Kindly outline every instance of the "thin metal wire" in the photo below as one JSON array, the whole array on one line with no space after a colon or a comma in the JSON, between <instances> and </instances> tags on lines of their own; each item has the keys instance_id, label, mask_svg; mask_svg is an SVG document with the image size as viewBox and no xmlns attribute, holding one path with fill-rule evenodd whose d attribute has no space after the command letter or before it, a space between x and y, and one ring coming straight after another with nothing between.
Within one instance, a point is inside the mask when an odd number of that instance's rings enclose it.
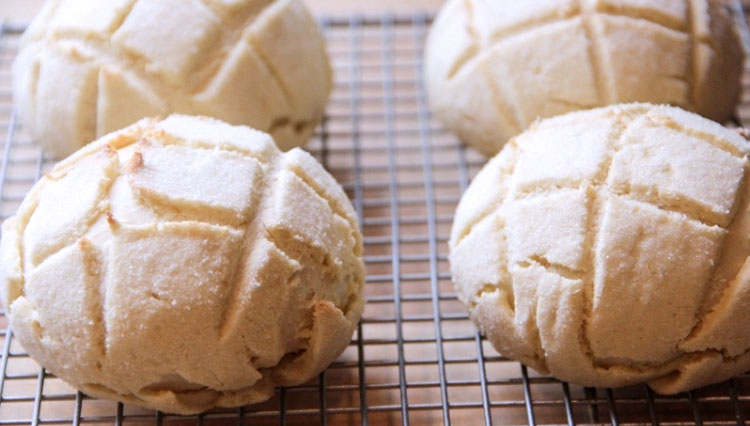
<instances>
[{"instance_id":1,"label":"thin metal wire","mask_svg":"<svg viewBox=\"0 0 750 426\"><path fill-rule=\"evenodd\" d=\"M7 173L11 147L13 143L16 124L16 111L12 110L10 116L7 134L4 146L2 162L0 164L0 202L2 202L4 193L5 184L7 180ZM12 332L9 323L5 332L5 341L3 347L2 360L2 364L0 368L1 377L0 378L0 404L2 404L8 363L10 345L12 338ZM0 41L2 41L6 30L6 21L0 22Z\"/></svg>"},{"instance_id":2,"label":"thin metal wire","mask_svg":"<svg viewBox=\"0 0 750 426\"><path fill-rule=\"evenodd\" d=\"M4 399L4 394L5 380L7 377L7 368L8 364L9 354L10 345L12 337L12 332L9 324L5 332L5 341L3 347L2 360L2 364L0 367L0 372L2 375L0 378L0 407Z\"/></svg>"},{"instance_id":3,"label":"thin metal wire","mask_svg":"<svg viewBox=\"0 0 750 426\"><path fill-rule=\"evenodd\" d=\"M745 426L745 417L738 398L737 391L737 384L736 380L732 377L727 383L733 407L735 411L735 415L737 422L737 426Z\"/></svg>"},{"instance_id":4,"label":"thin metal wire","mask_svg":"<svg viewBox=\"0 0 750 426\"><path fill-rule=\"evenodd\" d=\"M319 376L318 386L319 392L319 405L320 417L319 415L321 425L327 425L327 409L326 392L327 388L326 383L325 370Z\"/></svg>"},{"instance_id":5,"label":"thin metal wire","mask_svg":"<svg viewBox=\"0 0 750 426\"><path fill-rule=\"evenodd\" d=\"M79 426L81 421L82 404L83 394L79 391L77 391L75 399L75 405L73 417L73 426Z\"/></svg>"},{"instance_id":6,"label":"thin metal wire","mask_svg":"<svg viewBox=\"0 0 750 426\"><path fill-rule=\"evenodd\" d=\"M239 407L237 410L237 425L240 426L244 426L245 424L245 407L243 406L244 407Z\"/></svg>"},{"instance_id":7,"label":"thin metal wire","mask_svg":"<svg viewBox=\"0 0 750 426\"><path fill-rule=\"evenodd\" d=\"M281 387L279 391L280 394L279 399L279 418L281 426L286 426L287 422L287 390L285 387Z\"/></svg>"},{"instance_id":8,"label":"thin metal wire","mask_svg":"<svg viewBox=\"0 0 750 426\"><path fill-rule=\"evenodd\" d=\"M123 423L123 410L124 406L123 403L119 402L117 404L116 412L115 425L117 426L121 426Z\"/></svg>"},{"instance_id":9,"label":"thin metal wire","mask_svg":"<svg viewBox=\"0 0 750 426\"><path fill-rule=\"evenodd\" d=\"M599 419L598 406L596 402L597 398L597 393L595 388L585 387L584 389L585 399L589 402L588 407L589 421L592 423L599 423Z\"/></svg>"},{"instance_id":10,"label":"thin metal wire","mask_svg":"<svg viewBox=\"0 0 750 426\"><path fill-rule=\"evenodd\" d=\"M696 399L693 391L687 391L695 423L698 426L702 426L703 424L702 416L698 402Z\"/></svg>"},{"instance_id":11,"label":"thin metal wire","mask_svg":"<svg viewBox=\"0 0 750 426\"><path fill-rule=\"evenodd\" d=\"M326 372L324 371L320 373L318 383L319 414L320 424L323 426L327 426L327 397ZM321 162L325 168L329 168L328 159L329 159L328 152L328 117L325 115L321 121L320 129L321 149L320 156ZM326 30L327 26L322 18L319 22L319 26L324 36L327 36ZM238 424L244 424L244 411L241 406L238 415Z\"/></svg>"},{"instance_id":12,"label":"thin metal wire","mask_svg":"<svg viewBox=\"0 0 750 426\"><path fill-rule=\"evenodd\" d=\"M490 426L492 425L491 407L490 403L486 372L485 357L482 341L482 337L478 329L475 329L475 336L477 356L477 361L480 378L483 410L485 425ZM458 174L459 190L462 195L468 187L469 181L469 177L468 164L465 145L459 143L457 147L457 170ZM460 319L468 318L468 315L462 315Z\"/></svg>"},{"instance_id":13,"label":"thin metal wire","mask_svg":"<svg viewBox=\"0 0 750 426\"><path fill-rule=\"evenodd\" d=\"M563 394L565 409L567 420L569 426L574 426L575 424L574 416L571 402L569 384L565 382L561 383L563 391Z\"/></svg>"},{"instance_id":14,"label":"thin metal wire","mask_svg":"<svg viewBox=\"0 0 750 426\"><path fill-rule=\"evenodd\" d=\"M45 368L40 368L38 372L37 384L34 399L34 403L33 408L31 425L36 426L39 424L42 398L45 376Z\"/></svg>"},{"instance_id":15,"label":"thin metal wire","mask_svg":"<svg viewBox=\"0 0 750 426\"><path fill-rule=\"evenodd\" d=\"M433 164L430 145L429 116L426 91L423 79L417 79L417 99L420 113L419 122L420 131L419 136L422 149L424 180L424 188L426 195L427 222L429 235L430 273L430 283L432 294L432 305L434 320L437 354L444 425L449 426L451 422L449 410L449 401L446 382L446 373L443 343L441 313L439 295L439 275L437 263L437 235L435 206L437 202L437 198L434 193L433 180ZM419 46L424 42L427 22L426 16L418 16L414 23L414 40ZM421 61L422 57L420 52L416 52L418 66L415 71L419 76L422 71Z\"/></svg>"},{"instance_id":16,"label":"thin metal wire","mask_svg":"<svg viewBox=\"0 0 750 426\"><path fill-rule=\"evenodd\" d=\"M486 425L491 426L492 422L489 396L484 357L484 351L482 345L482 339L477 329L475 335L478 368L480 376L480 380L482 400L483 412Z\"/></svg>"},{"instance_id":17,"label":"thin metal wire","mask_svg":"<svg viewBox=\"0 0 750 426\"><path fill-rule=\"evenodd\" d=\"M617 411L613 391L611 388L606 388L606 399L610 414L611 424L614 426L619 426L619 420L617 415Z\"/></svg>"},{"instance_id":18,"label":"thin metal wire","mask_svg":"<svg viewBox=\"0 0 750 426\"><path fill-rule=\"evenodd\" d=\"M358 68L360 49L360 35L361 19L352 15L347 23L349 27L349 61L351 65L349 91L351 119L351 138L353 146L352 154L353 154L355 182L354 187L354 197L353 204L359 220L361 224L364 218L363 207L362 172L360 152L360 142L359 99L359 72ZM365 384L366 380L364 363L363 326L361 322L357 325L357 349L359 364L358 368L361 423L364 426L368 424L368 413L366 388Z\"/></svg>"},{"instance_id":19,"label":"thin metal wire","mask_svg":"<svg viewBox=\"0 0 750 426\"><path fill-rule=\"evenodd\" d=\"M659 423L657 418L653 392L647 385L643 385L647 396L647 401L649 416L650 417L652 426L658 426Z\"/></svg>"},{"instance_id":20,"label":"thin metal wire","mask_svg":"<svg viewBox=\"0 0 750 426\"><path fill-rule=\"evenodd\" d=\"M536 425L533 400L532 398L527 369L526 365L520 364L523 387L525 404L526 408L526 412L529 425Z\"/></svg>"},{"instance_id":21,"label":"thin metal wire","mask_svg":"<svg viewBox=\"0 0 750 426\"><path fill-rule=\"evenodd\" d=\"M401 233L399 219L400 215L399 202L399 185L397 181L397 167L395 136L393 132L394 109L393 102L393 87L392 83L393 73L393 51L387 47L393 47L392 22L387 19L383 24L382 39L383 47L382 67L385 119L385 135L387 143L388 169L388 187L390 198L391 254L391 261L393 277L390 281L393 286L396 333L397 352L399 361L398 368L401 409L401 420L404 425L409 425L407 383L403 329L401 274L401 253L399 239Z\"/></svg>"}]
</instances>

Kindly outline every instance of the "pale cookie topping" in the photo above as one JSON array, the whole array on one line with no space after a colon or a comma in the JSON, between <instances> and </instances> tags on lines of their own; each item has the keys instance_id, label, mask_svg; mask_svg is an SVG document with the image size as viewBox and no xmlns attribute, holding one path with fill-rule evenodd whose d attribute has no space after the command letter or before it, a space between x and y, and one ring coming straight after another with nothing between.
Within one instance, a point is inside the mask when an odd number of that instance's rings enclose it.
<instances>
[{"instance_id":1,"label":"pale cookie topping","mask_svg":"<svg viewBox=\"0 0 750 426\"><path fill-rule=\"evenodd\" d=\"M533 124L529 130L510 141L476 176L458 206L450 242L450 262L456 288L476 324L501 353L564 380L589 386L621 386L645 381L658 392L673 393L722 380L750 369L750 200L750 187L747 183L749 142L736 132L701 117L674 107L631 104L569 114Z\"/></svg>"},{"instance_id":2,"label":"pale cookie topping","mask_svg":"<svg viewBox=\"0 0 750 426\"><path fill-rule=\"evenodd\" d=\"M300 0L82 0L49 0L24 35L13 68L13 93L22 124L47 151L57 157L64 157L92 140L131 124L144 117L163 116L173 112L211 116L235 124L244 124L271 134L284 151L305 143L322 117L332 85L332 76L323 38L313 18Z\"/></svg>"},{"instance_id":3,"label":"pale cookie topping","mask_svg":"<svg viewBox=\"0 0 750 426\"><path fill-rule=\"evenodd\" d=\"M95 141L58 164L31 189L15 216L5 221L0 246L0 288L14 334L31 356L51 372L89 395L121 400L169 412L194 413L216 406L238 406L271 398L275 386L299 384L317 375L346 348L363 308L362 240L355 213L343 190L312 156L297 148L282 154L267 134L205 118L174 115L162 121L146 120Z\"/></svg>"},{"instance_id":4,"label":"pale cookie topping","mask_svg":"<svg viewBox=\"0 0 750 426\"><path fill-rule=\"evenodd\" d=\"M720 122L729 120L739 99L744 52L733 18L721 0L450 0L433 24L426 46L425 73L431 106L442 123L468 144L490 156L498 152L505 142L525 129L535 120L573 111L626 102L666 103L679 106Z\"/></svg>"}]
</instances>

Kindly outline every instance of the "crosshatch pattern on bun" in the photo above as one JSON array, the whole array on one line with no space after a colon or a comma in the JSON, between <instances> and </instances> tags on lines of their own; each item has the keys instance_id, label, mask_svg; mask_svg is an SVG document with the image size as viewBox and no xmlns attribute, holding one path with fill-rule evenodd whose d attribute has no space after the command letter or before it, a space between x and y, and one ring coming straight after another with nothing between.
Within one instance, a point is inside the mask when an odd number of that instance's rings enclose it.
<instances>
[{"instance_id":1,"label":"crosshatch pattern on bun","mask_svg":"<svg viewBox=\"0 0 750 426\"><path fill-rule=\"evenodd\" d=\"M425 73L431 106L442 123L468 144L490 156L498 152L505 142L522 131L535 120L578 110L628 102L647 102L677 105L722 123L729 120L739 99L744 53L734 19L720 0L450 0L437 17L426 43Z\"/></svg>"},{"instance_id":2,"label":"crosshatch pattern on bun","mask_svg":"<svg viewBox=\"0 0 750 426\"><path fill-rule=\"evenodd\" d=\"M332 85L332 76L323 38L313 18L300 0L96 0L49 0L24 35L13 68L13 93L23 126L51 154L62 158L90 141L149 116L164 116L172 112L210 116L235 124L244 124L271 134L278 145L285 150L305 143L322 117Z\"/></svg>"},{"instance_id":3,"label":"crosshatch pattern on bun","mask_svg":"<svg viewBox=\"0 0 750 426\"><path fill-rule=\"evenodd\" d=\"M275 386L297 385L317 375L347 347L363 308L362 239L355 213L343 190L313 157L298 148L282 154L268 135L243 126L232 126L213 119L174 115L162 121L147 119L97 140L61 162L32 188L15 216L4 222L0 247L0 289L14 335L32 357L51 372L89 395L124 401L169 412L194 413L216 406L229 407L262 401L272 396Z\"/></svg>"},{"instance_id":4,"label":"crosshatch pattern on bun","mask_svg":"<svg viewBox=\"0 0 750 426\"><path fill-rule=\"evenodd\" d=\"M747 157L750 143L737 132L675 107L632 104L573 113L539 122L509 142L477 175L459 202L450 240L450 265L458 295L466 305L474 322L500 353L560 379L588 386L617 387L645 381L658 392L670 394L723 380L750 369L750 197Z\"/></svg>"}]
</instances>

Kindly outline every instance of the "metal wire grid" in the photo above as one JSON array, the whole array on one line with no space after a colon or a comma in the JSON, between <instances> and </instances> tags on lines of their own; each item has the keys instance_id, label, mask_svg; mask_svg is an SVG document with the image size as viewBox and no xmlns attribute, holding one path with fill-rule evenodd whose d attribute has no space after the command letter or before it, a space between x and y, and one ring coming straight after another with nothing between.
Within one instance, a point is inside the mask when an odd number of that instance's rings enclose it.
<instances>
[{"instance_id":1,"label":"metal wire grid","mask_svg":"<svg viewBox=\"0 0 750 426\"><path fill-rule=\"evenodd\" d=\"M84 396L36 365L13 339L3 313L0 318L0 343L3 349L0 365L0 425L31 424L268 424L474 424L572 424L595 423L628 424L744 424L750 415L750 375L673 397L656 396L645 385L615 390L583 388L540 375L498 355L473 327L451 286L447 261L447 241L454 208L464 188L485 161L478 153L464 148L433 121L427 109L421 72L421 52L429 20L428 15L322 18L337 81L325 120L308 147L340 181L354 202L365 237L365 259L368 272L365 290L368 307L348 349L328 370L306 385L278 390L273 399L260 405L231 410L216 410L196 416L175 416ZM0 217L12 215L29 187L52 164L19 127L12 109L9 70L23 25L5 22L0 25L0 131L6 135L0 167ZM739 121L750 122L750 103L746 102L738 110ZM738 5L746 39L750 38Z\"/></svg>"}]
</instances>

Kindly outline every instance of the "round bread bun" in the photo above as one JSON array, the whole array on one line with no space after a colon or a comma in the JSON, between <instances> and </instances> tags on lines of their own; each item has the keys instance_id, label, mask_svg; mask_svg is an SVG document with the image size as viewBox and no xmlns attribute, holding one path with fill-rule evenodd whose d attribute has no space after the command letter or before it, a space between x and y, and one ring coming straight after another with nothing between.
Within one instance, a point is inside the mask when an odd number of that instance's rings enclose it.
<instances>
[{"instance_id":1,"label":"round bread bun","mask_svg":"<svg viewBox=\"0 0 750 426\"><path fill-rule=\"evenodd\" d=\"M363 308L362 239L354 211L340 186L313 157L298 148L282 154L267 134L207 118L173 115L163 121L147 119L97 140L64 160L32 187L15 216L4 222L0 244L0 290L14 336L31 356L52 373L89 395L123 401L168 412L195 413L214 407L229 407L264 401L273 395L274 387L300 384L322 372L347 346Z\"/></svg>"},{"instance_id":2,"label":"round bread bun","mask_svg":"<svg viewBox=\"0 0 750 426\"><path fill-rule=\"evenodd\" d=\"M723 380L750 369L750 209L748 174L750 144L738 132L676 107L632 104L573 113L535 123L529 130L512 139L477 175L459 202L450 239L450 265L458 296L466 305L474 322L499 352L544 374L585 386L613 387L645 382L657 392L671 394Z\"/></svg>"},{"instance_id":3,"label":"round bread bun","mask_svg":"<svg viewBox=\"0 0 750 426\"><path fill-rule=\"evenodd\" d=\"M58 158L66 156L90 141L131 124L144 117L163 116L173 112L211 116L234 124L244 124L271 134L280 148L287 150L305 143L322 117L332 85L332 76L323 40L315 21L299 0L49 0L24 34L13 67L13 94L22 124L47 152Z\"/></svg>"},{"instance_id":4,"label":"round bread bun","mask_svg":"<svg viewBox=\"0 0 750 426\"><path fill-rule=\"evenodd\" d=\"M438 16L430 32L426 46L425 69L430 105L441 122L468 144L489 156L494 155L509 139L522 131L535 120L574 111L626 102L650 102L676 105L720 122L729 120L739 99L744 53L734 19L720 0L449 0Z\"/></svg>"}]
</instances>

